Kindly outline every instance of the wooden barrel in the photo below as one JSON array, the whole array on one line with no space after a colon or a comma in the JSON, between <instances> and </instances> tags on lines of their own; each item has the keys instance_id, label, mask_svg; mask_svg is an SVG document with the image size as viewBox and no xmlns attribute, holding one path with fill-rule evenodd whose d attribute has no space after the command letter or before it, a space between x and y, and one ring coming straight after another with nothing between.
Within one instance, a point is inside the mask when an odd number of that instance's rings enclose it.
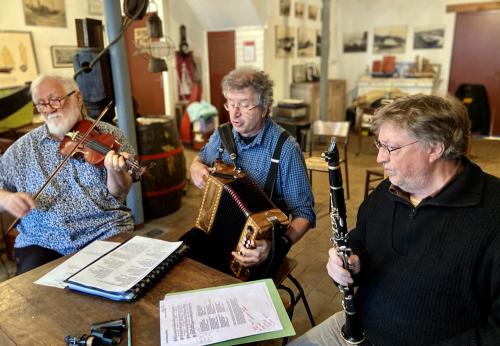
<instances>
[{"instance_id":1,"label":"wooden barrel","mask_svg":"<svg viewBox=\"0 0 500 346\"><path fill-rule=\"evenodd\" d=\"M179 209L181 205L181 201L186 183L186 162L181 141L179 137L178 131L173 120L166 117L160 118L137 118L137 135L139 158L141 165L150 166L142 178L142 191L144 215L146 221L167 215Z\"/></svg>"}]
</instances>

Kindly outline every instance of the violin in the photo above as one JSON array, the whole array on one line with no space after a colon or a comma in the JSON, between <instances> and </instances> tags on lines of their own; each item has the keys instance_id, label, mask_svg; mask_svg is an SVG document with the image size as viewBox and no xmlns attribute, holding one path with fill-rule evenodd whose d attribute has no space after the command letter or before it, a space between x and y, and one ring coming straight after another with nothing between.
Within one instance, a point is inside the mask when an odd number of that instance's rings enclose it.
<instances>
[{"instance_id":1,"label":"violin","mask_svg":"<svg viewBox=\"0 0 500 346\"><path fill-rule=\"evenodd\" d=\"M73 127L71 131L67 133L60 143L59 148L61 153L65 156L71 155L74 157L82 157L87 162L97 167L104 167L104 159L106 154L112 150L118 153L121 145L112 134L99 132L95 127L93 129L94 122L90 120L85 119L80 121ZM145 172L146 168L139 165L137 161L129 159L125 159L127 166L133 173L135 177L139 177ZM81 141L84 135L90 128L91 130L85 139Z\"/></svg>"}]
</instances>

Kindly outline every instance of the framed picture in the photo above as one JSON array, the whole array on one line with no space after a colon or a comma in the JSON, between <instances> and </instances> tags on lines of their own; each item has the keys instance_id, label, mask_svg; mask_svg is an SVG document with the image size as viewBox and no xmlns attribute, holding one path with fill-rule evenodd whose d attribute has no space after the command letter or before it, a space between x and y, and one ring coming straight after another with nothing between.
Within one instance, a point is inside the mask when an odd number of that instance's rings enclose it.
<instances>
[{"instance_id":1,"label":"framed picture","mask_svg":"<svg viewBox=\"0 0 500 346\"><path fill-rule=\"evenodd\" d=\"M294 83L297 83L306 82L306 68L304 64L299 64L301 65L293 65L292 68L292 79Z\"/></svg>"},{"instance_id":2,"label":"framed picture","mask_svg":"<svg viewBox=\"0 0 500 346\"><path fill-rule=\"evenodd\" d=\"M35 1L31 0L23 0L23 7L26 25L57 27L66 27L66 19L65 0L39 0Z\"/></svg>"},{"instance_id":3,"label":"framed picture","mask_svg":"<svg viewBox=\"0 0 500 346\"><path fill-rule=\"evenodd\" d=\"M295 38L294 34L296 31L296 27L280 26L275 26L275 58L284 58L293 57L295 50Z\"/></svg>"},{"instance_id":4,"label":"framed picture","mask_svg":"<svg viewBox=\"0 0 500 346\"><path fill-rule=\"evenodd\" d=\"M38 74L38 67L34 49L32 36L31 32L19 31L0 31L0 88L6 88L19 86L35 79Z\"/></svg>"},{"instance_id":5,"label":"framed picture","mask_svg":"<svg viewBox=\"0 0 500 346\"><path fill-rule=\"evenodd\" d=\"M76 53L78 48L75 46L50 46L53 66L55 68L66 68L73 67L73 58Z\"/></svg>"},{"instance_id":6,"label":"framed picture","mask_svg":"<svg viewBox=\"0 0 500 346\"><path fill-rule=\"evenodd\" d=\"M279 7L280 5L280 14L283 16L288 16L290 15L290 11L291 5L290 0L280 0Z\"/></svg>"},{"instance_id":7,"label":"framed picture","mask_svg":"<svg viewBox=\"0 0 500 346\"><path fill-rule=\"evenodd\" d=\"M445 31L445 27L441 27L416 27L414 30L414 49L424 49L443 48Z\"/></svg>"},{"instance_id":8,"label":"framed picture","mask_svg":"<svg viewBox=\"0 0 500 346\"><path fill-rule=\"evenodd\" d=\"M103 1L101 0L88 0L88 10L89 14L94 15L102 16L104 12L103 9Z\"/></svg>"},{"instance_id":9,"label":"framed picture","mask_svg":"<svg viewBox=\"0 0 500 346\"><path fill-rule=\"evenodd\" d=\"M391 54L403 53L405 52L407 35L407 26L403 25L396 26L376 27L374 30L373 54L378 54L393 53Z\"/></svg>"},{"instance_id":10,"label":"framed picture","mask_svg":"<svg viewBox=\"0 0 500 346\"><path fill-rule=\"evenodd\" d=\"M244 41L243 44L243 61L247 63L250 62L255 62L256 60L256 45L255 41Z\"/></svg>"}]
</instances>

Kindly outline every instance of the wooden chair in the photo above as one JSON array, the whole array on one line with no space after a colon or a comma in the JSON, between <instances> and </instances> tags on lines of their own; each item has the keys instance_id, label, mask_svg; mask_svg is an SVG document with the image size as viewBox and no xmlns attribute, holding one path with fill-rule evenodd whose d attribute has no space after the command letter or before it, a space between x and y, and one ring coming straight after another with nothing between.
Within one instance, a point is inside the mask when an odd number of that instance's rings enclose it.
<instances>
[{"instance_id":1,"label":"wooden chair","mask_svg":"<svg viewBox=\"0 0 500 346\"><path fill-rule=\"evenodd\" d=\"M366 172L365 186L364 197L366 199L370 191L374 190L381 180L382 181L384 178L384 174L382 170L380 169L367 169Z\"/></svg>"},{"instance_id":2,"label":"wooden chair","mask_svg":"<svg viewBox=\"0 0 500 346\"><path fill-rule=\"evenodd\" d=\"M287 256L283 261L273 281L278 289L285 293L286 296L280 295L290 319L292 320L294 309L298 302L302 300L312 327L316 325L304 291L298 280L292 276L292 272L297 265L297 261ZM283 338L283 345L287 344L288 338Z\"/></svg>"},{"instance_id":3,"label":"wooden chair","mask_svg":"<svg viewBox=\"0 0 500 346\"><path fill-rule=\"evenodd\" d=\"M372 136L371 127L371 122L375 109L376 108L356 106L355 130L358 138L358 150L356 156L360 154L362 146L362 140L364 136Z\"/></svg>"},{"instance_id":4,"label":"wooden chair","mask_svg":"<svg viewBox=\"0 0 500 346\"><path fill-rule=\"evenodd\" d=\"M310 130L310 134L309 157L305 159L306 167L308 169L311 186L312 186L312 175L313 171L328 173L328 166L326 161L321 157L312 155L314 145L316 140L321 137L323 141L325 136L328 136L328 140L325 144L325 150L330 141L330 137L336 137L340 149L341 145L343 150L339 150L339 164L344 164L345 170L345 174L344 178L346 187L346 194L348 199L350 196L349 187L348 164L348 144L350 123L347 121L327 121L317 120L313 122Z\"/></svg>"}]
</instances>

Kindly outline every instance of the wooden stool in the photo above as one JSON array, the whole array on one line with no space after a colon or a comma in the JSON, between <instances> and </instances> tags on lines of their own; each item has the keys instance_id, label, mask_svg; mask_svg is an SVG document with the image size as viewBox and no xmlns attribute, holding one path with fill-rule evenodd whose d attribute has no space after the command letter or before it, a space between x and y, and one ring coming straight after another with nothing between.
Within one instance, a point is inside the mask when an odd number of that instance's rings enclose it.
<instances>
[{"instance_id":1,"label":"wooden stool","mask_svg":"<svg viewBox=\"0 0 500 346\"><path fill-rule=\"evenodd\" d=\"M378 184L373 184L374 182L378 182L384 179L384 174L382 170L372 170L368 169L366 170L365 189L364 198L366 199L370 191L374 190Z\"/></svg>"}]
</instances>

